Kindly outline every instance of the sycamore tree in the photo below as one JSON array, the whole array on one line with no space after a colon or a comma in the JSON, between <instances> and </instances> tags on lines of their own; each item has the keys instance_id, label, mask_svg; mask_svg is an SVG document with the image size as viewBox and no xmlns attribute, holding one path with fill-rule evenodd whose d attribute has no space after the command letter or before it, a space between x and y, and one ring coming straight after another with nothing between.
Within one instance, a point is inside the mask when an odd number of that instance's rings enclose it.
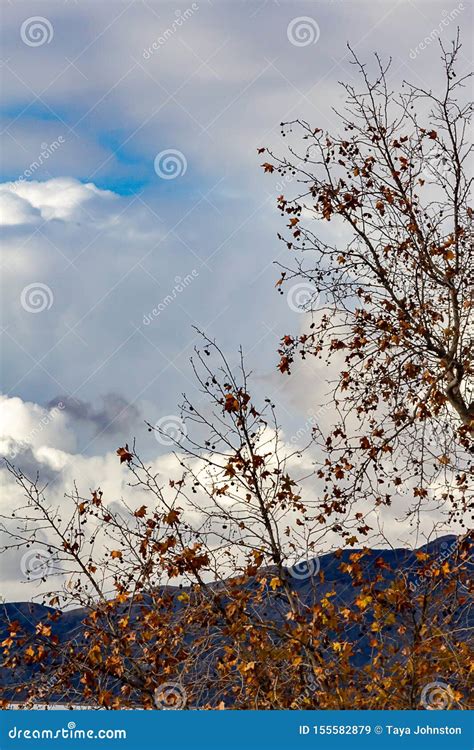
<instances>
[{"instance_id":1,"label":"sycamore tree","mask_svg":"<svg viewBox=\"0 0 474 750\"><path fill-rule=\"evenodd\" d=\"M142 707L149 709L466 708L470 670L468 601L472 542L467 534L450 542L446 549L391 558L369 548L347 549L345 535L354 524L365 530L363 517L339 523L341 543L333 559L316 555L335 524L321 513L318 500L307 491L305 476L293 475L299 460L282 443L272 401L254 401L243 364L236 373L213 342L208 341L198 354L194 369L206 398L197 405L184 401L182 435L174 434L176 463L173 476L163 476L128 445L118 448L117 457L130 475L130 497L118 503L97 489L87 496L75 489L61 511L47 501L47 488L9 466L26 498L13 519L1 519L8 547L22 551L39 550L39 560L47 560L41 578L51 589L42 599L50 607L32 628L12 617L3 640L3 706L15 700L25 703L86 702L89 706L111 709ZM82 608L75 627L64 636L71 608Z\"/></svg>"},{"instance_id":2,"label":"sycamore tree","mask_svg":"<svg viewBox=\"0 0 474 750\"><path fill-rule=\"evenodd\" d=\"M377 56L377 73L371 79L365 65L352 56L362 86L343 85L347 96L345 109L338 114L340 128L333 134L302 120L282 124L282 132L290 141L286 153L280 155L266 149L265 172L279 172L290 194L278 196L278 207L287 219L287 232L279 235L296 259L282 269L279 290L296 278L306 287L307 327L282 337L279 366L282 373L290 373L296 358L314 358L328 366L336 363L332 397L339 416L330 431L314 428L314 438L320 449L319 477L324 483L325 512L337 513L361 498L365 505L391 504L402 494L411 496L413 513L431 503L462 524L473 500L469 490L470 458L474 428L473 357L473 297L474 255L472 243L473 210L469 204L472 181L472 146L468 135L473 103L466 101L471 74L458 75L460 44L458 39L448 51L441 47L444 80L435 92L405 82L400 93L390 91L388 68Z\"/></svg>"},{"instance_id":3,"label":"sycamore tree","mask_svg":"<svg viewBox=\"0 0 474 750\"><path fill-rule=\"evenodd\" d=\"M97 489L87 496L74 491L62 512L47 502L47 489L10 467L25 495L25 503L3 529L9 536L9 546L21 550L42 549L41 561L48 557L42 578L47 585L52 569L60 573L51 579L51 591L42 598L49 608L31 628L12 617L1 645L3 676L12 673L3 688L4 707L14 699L29 707L37 703L69 702L110 709L133 707L165 709L205 708L284 709L466 708L470 673L468 605L471 543L467 535L451 542L445 553L421 551L404 565L368 548L339 550L336 557L338 576L315 557L297 562L301 555L314 555L313 536L302 536L300 529L313 529L319 544L330 526L315 519L299 483L287 471L289 456L279 451L277 431L271 427L271 404L257 405L242 378L239 382L229 370L218 377L206 364L203 382L215 410L211 419L187 401L184 406L185 424L202 428L202 437L176 441L176 476L163 477L126 445L118 449L118 458L130 473L130 499L119 504ZM80 625L64 636L71 608L81 607ZM304 537L309 545L301 552Z\"/></svg>"},{"instance_id":4,"label":"sycamore tree","mask_svg":"<svg viewBox=\"0 0 474 750\"><path fill-rule=\"evenodd\" d=\"M296 267L283 269L278 288L294 277L310 285L308 330L283 337L280 370L289 374L296 356L323 358L337 373L332 396L339 419L328 431L316 423L309 455L285 443L273 399L255 399L243 358L234 368L216 343L205 337L191 364L203 395L198 404L184 398L181 430L173 435L175 466L165 477L155 462L143 460L131 440L116 451L129 479L129 494L124 500L108 497L98 487L89 493L75 487L61 510L48 500L48 487L9 464L9 469L26 497L23 506L0 521L4 548L27 553L36 550L47 565L34 573L48 589L43 601L51 608L32 627L11 617L3 639L4 706L15 699L25 702L84 701L92 707L295 709L466 708L471 665L468 642L471 539L465 532L443 549L390 559L368 547L374 541L370 515L376 507L411 498L413 515L433 503L463 524L468 503L469 441L472 435L471 354L469 343L472 303L468 287L474 264L469 245L472 217L467 201L470 181L464 172L471 149L466 143L469 107L456 101L467 79L455 75L458 42L444 55L445 87L439 95L407 85L397 98L388 90L387 69L380 63L375 81L357 60L363 91L347 86L347 111L341 115L342 136L330 135L303 121L292 123L291 130L305 141L282 158L269 153L264 170L291 174L297 197L279 196L278 203L289 224L288 248L296 254ZM349 229L342 244L327 243L311 218ZM82 608L77 628L65 638L63 625L77 607ZM335 548L331 565L320 551Z\"/></svg>"}]
</instances>

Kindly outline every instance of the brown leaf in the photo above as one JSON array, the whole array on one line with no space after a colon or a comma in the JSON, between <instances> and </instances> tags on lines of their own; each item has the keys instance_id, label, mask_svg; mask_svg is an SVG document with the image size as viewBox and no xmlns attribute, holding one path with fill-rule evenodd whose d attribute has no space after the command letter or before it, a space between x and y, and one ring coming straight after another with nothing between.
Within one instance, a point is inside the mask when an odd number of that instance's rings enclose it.
<instances>
[{"instance_id":1,"label":"brown leaf","mask_svg":"<svg viewBox=\"0 0 474 750\"><path fill-rule=\"evenodd\" d=\"M131 452L129 451L128 444L126 444L125 447L121 447L116 451L118 456L120 457L120 463L126 462L130 463L133 457Z\"/></svg>"}]
</instances>

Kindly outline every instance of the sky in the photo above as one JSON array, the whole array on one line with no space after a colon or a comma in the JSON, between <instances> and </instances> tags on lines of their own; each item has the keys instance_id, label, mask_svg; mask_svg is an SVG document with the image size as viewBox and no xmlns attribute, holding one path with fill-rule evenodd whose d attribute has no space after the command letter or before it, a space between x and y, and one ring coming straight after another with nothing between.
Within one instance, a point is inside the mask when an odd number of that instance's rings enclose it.
<instances>
[{"instance_id":1,"label":"sky","mask_svg":"<svg viewBox=\"0 0 474 750\"><path fill-rule=\"evenodd\" d=\"M297 365L290 379L276 372L278 342L282 335L302 329L305 316L295 303L299 291L289 288L280 296L274 286L280 275L274 261L288 261L287 252L276 236L283 228L275 197L286 189L275 175L264 175L257 149L266 145L284 152L280 122L303 117L316 127L331 128L336 118L331 108L344 104L339 82L355 82L347 42L372 67L374 51L393 60L388 80L397 89L404 79L428 87L436 82L439 66L437 35L448 45L460 25L465 41L461 56L462 73L470 68L472 4L404 0L361 2L352 0L220 2L213 0L175 4L156 0L25 2L9 1L1 6L2 89L0 216L2 239L1 287L2 420L0 446L5 456L52 481L51 495L58 503L74 479L80 477L86 491L99 483L117 496L127 491L125 474L114 456L117 447L135 438L141 455L167 466L170 448L150 435L144 421L176 423L183 392L197 401L201 398L189 362L201 330L216 340L233 363L242 345L256 392L278 400L280 421L288 441L302 428L328 388L325 372L313 364ZM20 569L16 558L4 569L5 596L14 593ZM4 475L3 510L20 501L9 477Z\"/></svg>"}]
</instances>

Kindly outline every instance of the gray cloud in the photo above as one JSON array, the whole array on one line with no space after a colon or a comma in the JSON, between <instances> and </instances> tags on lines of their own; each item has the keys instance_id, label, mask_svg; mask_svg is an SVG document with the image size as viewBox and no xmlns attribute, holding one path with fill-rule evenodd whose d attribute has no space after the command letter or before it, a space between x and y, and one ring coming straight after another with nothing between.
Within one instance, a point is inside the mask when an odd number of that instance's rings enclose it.
<instances>
[{"instance_id":1,"label":"gray cloud","mask_svg":"<svg viewBox=\"0 0 474 750\"><path fill-rule=\"evenodd\" d=\"M94 426L97 432L112 434L121 433L125 430L131 430L141 418L140 410L135 404L129 403L122 395L115 393L103 394L101 407L95 407L92 403L65 396L54 397L46 406L50 409L59 405L63 408L65 413L73 419L88 423Z\"/></svg>"}]
</instances>

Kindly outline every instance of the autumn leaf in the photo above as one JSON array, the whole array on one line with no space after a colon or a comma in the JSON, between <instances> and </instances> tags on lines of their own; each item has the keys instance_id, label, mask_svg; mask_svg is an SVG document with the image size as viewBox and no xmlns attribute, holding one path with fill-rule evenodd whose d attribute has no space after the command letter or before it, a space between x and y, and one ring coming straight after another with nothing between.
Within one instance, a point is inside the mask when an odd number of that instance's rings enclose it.
<instances>
[{"instance_id":1,"label":"autumn leaf","mask_svg":"<svg viewBox=\"0 0 474 750\"><path fill-rule=\"evenodd\" d=\"M229 393L230 394L226 394L225 399L224 410L229 413L235 412L239 410L239 402L233 394Z\"/></svg>"},{"instance_id":2,"label":"autumn leaf","mask_svg":"<svg viewBox=\"0 0 474 750\"><path fill-rule=\"evenodd\" d=\"M175 509L171 509L167 514L163 516L163 521L168 524L172 525L178 521L180 516L180 515L179 511Z\"/></svg>"},{"instance_id":3,"label":"autumn leaf","mask_svg":"<svg viewBox=\"0 0 474 750\"><path fill-rule=\"evenodd\" d=\"M278 369L279 369L281 373L287 372L289 375L289 363L290 365L289 358L286 356L282 356L278 365Z\"/></svg>"},{"instance_id":4,"label":"autumn leaf","mask_svg":"<svg viewBox=\"0 0 474 750\"><path fill-rule=\"evenodd\" d=\"M130 463L133 457L132 453L129 451L128 444L126 444L125 447L120 447L122 448L117 449L116 453L120 458L120 463L126 462Z\"/></svg>"},{"instance_id":5,"label":"autumn leaf","mask_svg":"<svg viewBox=\"0 0 474 750\"><path fill-rule=\"evenodd\" d=\"M415 554L418 561L425 561L429 559L429 555L425 552L420 550L418 550Z\"/></svg>"},{"instance_id":6,"label":"autumn leaf","mask_svg":"<svg viewBox=\"0 0 474 750\"><path fill-rule=\"evenodd\" d=\"M368 595L362 596L364 595L357 597L355 601L356 605L362 610L366 609L372 601L372 596Z\"/></svg>"},{"instance_id":7,"label":"autumn leaf","mask_svg":"<svg viewBox=\"0 0 474 750\"><path fill-rule=\"evenodd\" d=\"M41 622L37 624L36 629L36 633L45 637L50 637L52 629L50 625L46 625Z\"/></svg>"},{"instance_id":8,"label":"autumn leaf","mask_svg":"<svg viewBox=\"0 0 474 750\"><path fill-rule=\"evenodd\" d=\"M241 667L241 671L244 672L244 673L255 669L256 663L255 661L251 661L245 664Z\"/></svg>"},{"instance_id":9,"label":"autumn leaf","mask_svg":"<svg viewBox=\"0 0 474 750\"><path fill-rule=\"evenodd\" d=\"M94 666L95 666L102 662L102 658L100 646L96 643L89 651L87 655L87 660Z\"/></svg>"}]
</instances>

